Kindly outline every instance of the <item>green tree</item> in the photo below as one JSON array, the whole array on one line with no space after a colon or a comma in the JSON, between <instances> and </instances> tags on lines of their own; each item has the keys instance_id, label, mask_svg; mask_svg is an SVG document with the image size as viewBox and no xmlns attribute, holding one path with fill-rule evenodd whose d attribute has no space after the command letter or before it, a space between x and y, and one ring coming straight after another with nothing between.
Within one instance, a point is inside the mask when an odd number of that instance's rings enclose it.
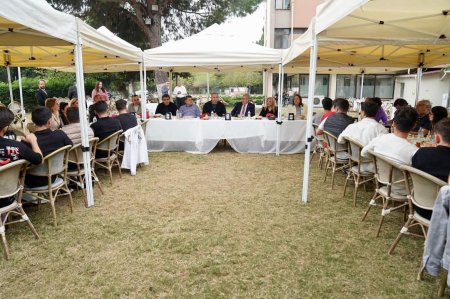
<instances>
[{"instance_id":1,"label":"green tree","mask_svg":"<svg viewBox=\"0 0 450 299\"><path fill-rule=\"evenodd\" d=\"M135 0L49 0L50 4L57 9L79 16L91 25L97 27L104 25L123 39L142 48L153 48L161 45L162 40L166 40L170 37L179 38L191 35L214 23L220 23L230 16L242 16L254 11L262 0ZM156 71L155 78L157 83L167 82L167 75Z\"/></svg>"}]
</instances>

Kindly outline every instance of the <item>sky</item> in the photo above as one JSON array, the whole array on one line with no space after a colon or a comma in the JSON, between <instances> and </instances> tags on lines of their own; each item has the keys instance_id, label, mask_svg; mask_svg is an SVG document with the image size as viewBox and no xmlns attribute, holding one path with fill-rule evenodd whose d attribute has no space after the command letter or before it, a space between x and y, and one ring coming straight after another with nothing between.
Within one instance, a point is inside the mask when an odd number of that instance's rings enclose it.
<instances>
[{"instance_id":1,"label":"sky","mask_svg":"<svg viewBox=\"0 0 450 299\"><path fill-rule=\"evenodd\" d=\"M231 35L235 35L241 39L255 43L260 40L263 33L264 22L265 16L265 2L262 2L256 10L251 14L244 17L237 18L237 17L230 18L226 21L219 25L226 33Z\"/></svg>"}]
</instances>

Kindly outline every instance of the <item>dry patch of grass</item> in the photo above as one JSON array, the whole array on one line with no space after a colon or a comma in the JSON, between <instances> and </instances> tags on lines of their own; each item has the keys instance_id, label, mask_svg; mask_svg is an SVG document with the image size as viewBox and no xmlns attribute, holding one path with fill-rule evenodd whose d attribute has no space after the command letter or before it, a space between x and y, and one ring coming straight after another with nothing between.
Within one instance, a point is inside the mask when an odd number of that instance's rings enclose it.
<instances>
[{"instance_id":1,"label":"dry patch of grass","mask_svg":"<svg viewBox=\"0 0 450 299\"><path fill-rule=\"evenodd\" d=\"M402 217L398 214L389 215L379 238L374 237L380 213L374 210L365 222L360 221L371 193L362 192L357 207L352 206L351 192L342 199L344 176L338 174L335 189L331 191L328 183L322 184L323 173L313 164L310 203L306 205L299 204L304 155L243 155L220 147L208 155L193 155L185 153L151 153L151 165L140 169L134 178L124 171L123 178L111 186L103 174L106 193L102 197L95 187L96 207L89 209L84 208L80 194L75 197L76 206L73 215L69 211L67 202L63 197L57 205L59 227L53 228L50 207L44 204L39 210L29 206L28 212L41 236L41 240L35 240L25 225L13 225L7 232L13 259L9 261L0 260L0 285L2 297L31 297L36 298L59 297L110 297L257 298L276 298L367 297L416 298L431 297L437 288L437 281L430 279L420 283L415 280L421 257L423 241L412 237L403 239L392 256L387 256L387 250L402 225Z\"/></svg>"}]
</instances>

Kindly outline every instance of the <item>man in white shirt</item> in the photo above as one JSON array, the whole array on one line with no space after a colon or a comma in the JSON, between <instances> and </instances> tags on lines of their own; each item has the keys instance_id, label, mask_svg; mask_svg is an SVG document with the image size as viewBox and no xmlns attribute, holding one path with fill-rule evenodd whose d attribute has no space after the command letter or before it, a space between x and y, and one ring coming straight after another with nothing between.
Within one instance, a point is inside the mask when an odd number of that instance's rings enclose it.
<instances>
[{"instance_id":1,"label":"man in white shirt","mask_svg":"<svg viewBox=\"0 0 450 299\"><path fill-rule=\"evenodd\" d=\"M187 95L187 91L185 87L184 85L183 87L181 80L178 80L177 86L174 88L173 93L176 97L176 104L178 108L178 109L185 104L184 102Z\"/></svg>"},{"instance_id":2,"label":"man in white shirt","mask_svg":"<svg viewBox=\"0 0 450 299\"><path fill-rule=\"evenodd\" d=\"M407 139L409 133L415 125L418 115L414 108L407 107L398 111L393 121L392 127L395 133L383 134L375 138L367 145L362 149L362 156L367 156L369 155L368 151L371 150L387 157L400 164L411 165L412 158L418 149L415 145L411 144ZM393 191L400 194L406 194L404 183L401 183L393 186ZM394 179L395 180L399 179L400 174L397 174Z\"/></svg>"},{"instance_id":3,"label":"man in white shirt","mask_svg":"<svg viewBox=\"0 0 450 299\"><path fill-rule=\"evenodd\" d=\"M375 120L375 116L377 112L379 107L375 103L363 102L361 105L361 114L362 120L358 122L351 124L345 128L343 132L339 135L338 139L338 143L342 144L346 143L345 137L350 137L354 139L360 143L363 147L367 145L373 139L383 134L387 134L388 132L386 128ZM362 163L361 168L362 171L372 172L374 171L374 167L373 163Z\"/></svg>"}]
</instances>

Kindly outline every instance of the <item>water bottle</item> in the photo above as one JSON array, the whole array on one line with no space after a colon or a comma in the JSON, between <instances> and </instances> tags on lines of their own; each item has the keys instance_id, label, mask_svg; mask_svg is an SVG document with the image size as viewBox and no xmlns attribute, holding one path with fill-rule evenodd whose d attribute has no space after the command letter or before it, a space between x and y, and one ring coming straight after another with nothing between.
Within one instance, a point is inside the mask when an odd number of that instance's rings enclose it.
<instances>
[{"instance_id":1,"label":"water bottle","mask_svg":"<svg viewBox=\"0 0 450 299\"><path fill-rule=\"evenodd\" d=\"M97 117L95 115L93 118L93 123L97 122Z\"/></svg>"},{"instance_id":2,"label":"water bottle","mask_svg":"<svg viewBox=\"0 0 450 299\"><path fill-rule=\"evenodd\" d=\"M176 112L176 118L179 119L180 117L180 112L178 109Z\"/></svg>"},{"instance_id":3,"label":"water bottle","mask_svg":"<svg viewBox=\"0 0 450 299\"><path fill-rule=\"evenodd\" d=\"M252 112L248 111L247 116L248 119L252 118L251 117L251 113Z\"/></svg>"},{"instance_id":4,"label":"water bottle","mask_svg":"<svg viewBox=\"0 0 450 299\"><path fill-rule=\"evenodd\" d=\"M418 137L421 141L424 137L424 130L421 126L418 131Z\"/></svg>"}]
</instances>

